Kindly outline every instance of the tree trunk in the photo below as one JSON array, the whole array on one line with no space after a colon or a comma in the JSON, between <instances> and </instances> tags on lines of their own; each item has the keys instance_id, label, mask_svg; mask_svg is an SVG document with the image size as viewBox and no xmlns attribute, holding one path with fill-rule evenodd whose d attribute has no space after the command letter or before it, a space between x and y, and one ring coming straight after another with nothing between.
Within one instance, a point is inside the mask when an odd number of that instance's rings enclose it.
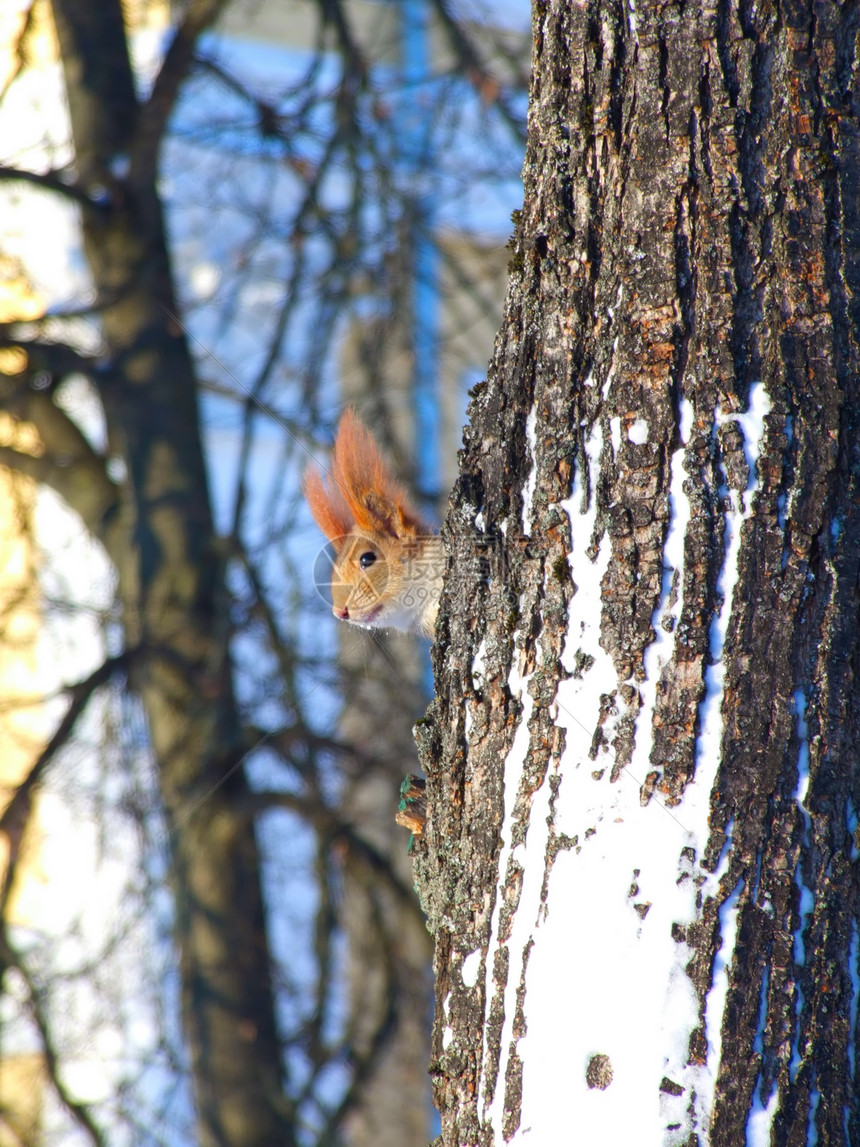
<instances>
[{"instance_id":1,"label":"tree trunk","mask_svg":"<svg viewBox=\"0 0 860 1147\"><path fill-rule=\"evenodd\" d=\"M524 206L517 228L506 314L486 384L477 393L446 530L452 557L436 644L437 700L417 733L428 780L430 819L415 865L436 941L437 1000L432 1063L445 1146L499 1143L846 1144L860 1141L856 1085L858 910L856 875L860 698L857 681L860 478L857 42L857 4L672 6L538 2Z\"/></svg>"},{"instance_id":2,"label":"tree trunk","mask_svg":"<svg viewBox=\"0 0 860 1147\"><path fill-rule=\"evenodd\" d=\"M212 18L217 4L191 5L147 106L137 103L119 4L77 0L53 0L65 74L79 182L102 206L83 213L84 244L99 302L106 365L101 382L111 453L122 458L126 471L117 518L107 526L108 544L117 566L127 645L137 650L134 678L146 711L169 834L185 1030L190 1051L202 1147L270 1147L295 1141L284 1103L256 840L244 806L243 741L231 682L223 562L218 559L200 437L194 371L176 311L156 178L158 128L174 88L168 69L183 73L196 24Z\"/></svg>"}]
</instances>

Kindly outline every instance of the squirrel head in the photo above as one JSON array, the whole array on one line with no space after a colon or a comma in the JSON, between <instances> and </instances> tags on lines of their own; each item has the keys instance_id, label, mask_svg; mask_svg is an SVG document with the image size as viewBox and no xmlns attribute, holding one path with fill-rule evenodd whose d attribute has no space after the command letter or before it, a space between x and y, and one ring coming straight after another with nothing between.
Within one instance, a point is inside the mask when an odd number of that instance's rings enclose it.
<instances>
[{"instance_id":1,"label":"squirrel head","mask_svg":"<svg viewBox=\"0 0 860 1147\"><path fill-rule=\"evenodd\" d=\"M363 627L387 627L428 631L433 622L428 622L431 592L438 574L438 562L432 562L428 550L435 552L438 541L411 505L402 487L393 479L370 432L351 409L345 412L338 425L329 477L313 467L305 473L302 490L312 514L334 549L331 589L334 615Z\"/></svg>"}]
</instances>

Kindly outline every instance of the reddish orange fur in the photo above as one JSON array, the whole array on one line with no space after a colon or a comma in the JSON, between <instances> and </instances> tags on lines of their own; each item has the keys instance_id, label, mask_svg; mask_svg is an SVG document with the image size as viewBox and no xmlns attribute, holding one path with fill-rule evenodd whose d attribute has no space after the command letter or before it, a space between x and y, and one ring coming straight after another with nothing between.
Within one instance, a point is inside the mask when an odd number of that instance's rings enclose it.
<instances>
[{"instance_id":1,"label":"reddish orange fur","mask_svg":"<svg viewBox=\"0 0 860 1147\"><path fill-rule=\"evenodd\" d=\"M414 535L429 533L400 486L392 477L370 432L351 409L347 409L340 420L336 437L330 474L328 480L317 470L311 469L305 474L303 492L313 516L324 533L332 542L357 530Z\"/></svg>"},{"instance_id":2,"label":"reddish orange fur","mask_svg":"<svg viewBox=\"0 0 860 1147\"><path fill-rule=\"evenodd\" d=\"M345 501L336 488L331 489L318 469L308 469L305 474L302 485L303 494L314 518L325 536L330 540L335 540L349 533L353 526L352 518Z\"/></svg>"}]
</instances>

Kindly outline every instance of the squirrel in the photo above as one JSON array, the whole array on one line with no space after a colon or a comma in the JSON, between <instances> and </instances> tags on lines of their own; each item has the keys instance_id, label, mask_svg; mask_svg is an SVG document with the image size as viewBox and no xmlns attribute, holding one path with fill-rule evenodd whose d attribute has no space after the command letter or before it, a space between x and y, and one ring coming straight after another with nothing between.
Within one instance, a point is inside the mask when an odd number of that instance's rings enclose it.
<instances>
[{"instance_id":1,"label":"squirrel","mask_svg":"<svg viewBox=\"0 0 860 1147\"><path fill-rule=\"evenodd\" d=\"M350 408L340 418L336 435L329 479L314 467L305 472L302 489L311 513L335 551L331 580L332 608L336 618L367 628L393 627L433 638L446 556L441 537L426 525L410 503L402 487L392 477L369 430Z\"/></svg>"}]
</instances>

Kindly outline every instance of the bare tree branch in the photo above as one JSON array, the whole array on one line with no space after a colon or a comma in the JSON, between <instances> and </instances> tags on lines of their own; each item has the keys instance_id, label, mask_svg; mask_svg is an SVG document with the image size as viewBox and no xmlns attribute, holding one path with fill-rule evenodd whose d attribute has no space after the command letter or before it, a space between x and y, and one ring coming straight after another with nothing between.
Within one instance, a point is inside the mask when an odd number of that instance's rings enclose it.
<instances>
[{"instance_id":1,"label":"bare tree branch","mask_svg":"<svg viewBox=\"0 0 860 1147\"><path fill-rule=\"evenodd\" d=\"M0 323L0 348L18 348L26 353L31 369L29 374L41 370L47 371L54 375L63 375L78 372L92 378L103 372L101 365L94 359L84 354L68 343L51 342L33 338L15 337L14 332L24 327L31 328L42 320L15 320L8 323ZM93 307L70 314L51 314L52 319L90 315L95 311ZM5 390L9 383L5 377L2 381ZM25 385L23 378L19 385ZM12 398L17 392L13 391Z\"/></svg>"},{"instance_id":2,"label":"bare tree branch","mask_svg":"<svg viewBox=\"0 0 860 1147\"><path fill-rule=\"evenodd\" d=\"M216 19L225 6L227 0L192 0L176 29L152 89L149 99L141 109L132 146L131 175L133 183L152 178L168 120L171 115L183 83L194 60L194 50L200 36Z\"/></svg>"},{"instance_id":3,"label":"bare tree branch","mask_svg":"<svg viewBox=\"0 0 860 1147\"><path fill-rule=\"evenodd\" d=\"M115 497L100 499L96 496L92 486L93 470L84 462L59 462L50 455L35 456L8 446L0 446L0 463L38 482L49 486L62 496L69 506L79 512L87 528L99 533L101 523L116 501ZM110 483L113 495L115 490Z\"/></svg>"},{"instance_id":4,"label":"bare tree branch","mask_svg":"<svg viewBox=\"0 0 860 1147\"><path fill-rule=\"evenodd\" d=\"M67 742L76 724L96 690L109 681L115 673L127 670L138 653L134 650L128 650L114 657L107 658L95 671L79 682L69 685L64 691L69 697L69 707L48 743L17 788L14 795L0 817L0 832L9 835L14 826L20 823L22 810L28 806L34 789L57 753Z\"/></svg>"},{"instance_id":5,"label":"bare tree branch","mask_svg":"<svg viewBox=\"0 0 860 1147\"><path fill-rule=\"evenodd\" d=\"M51 1022L43 1001L43 992L35 982L22 955L11 945L3 927L0 931L0 964L15 968L25 983L27 994L26 1005L38 1033L44 1064L52 1086L63 1107L86 1136L88 1141L97 1147L106 1147L107 1141L93 1118L87 1105L75 1100L62 1079L60 1055L53 1039Z\"/></svg>"},{"instance_id":6,"label":"bare tree branch","mask_svg":"<svg viewBox=\"0 0 860 1147\"><path fill-rule=\"evenodd\" d=\"M99 199L95 199L77 184L67 182L59 170L39 173L0 164L0 181L25 183L49 192L58 194L87 210L102 215L106 213L106 204Z\"/></svg>"},{"instance_id":7,"label":"bare tree branch","mask_svg":"<svg viewBox=\"0 0 860 1147\"><path fill-rule=\"evenodd\" d=\"M0 456L5 464L55 489L72 509L80 515L87 528L103 537L106 521L118 503L119 491L107 474L104 457L95 450L79 428L53 400L48 392L19 384L7 406L18 418L35 424L44 451L37 456L9 446L0 447ZM78 357L70 348L57 346L57 360L75 361Z\"/></svg>"},{"instance_id":8,"label":"bare tree branch","mask_svg":"<svg viewBox=\"0 0 860 1147\"><path fill-rule=\"evenodd\" d=\"M322 0L321 5L324 25L330 25L335 29L338 41L344 60L344 73L351 75L357 87L366 78L367 62L354 35L343 4L340 0Z\"/></svg>"},{"instance_id":9,"label":"bare tree branch","mask_svg":"<svg viewBox=\"0 0 860 1147\"><path fill-rule=\"evenodd\" d=\"M463 22L457 19L452 12L448 0L431 0L451 44L460 61L460 69L470 81L481 98L486 103L496 103L509 127L519 136L522 132L522 119L513 110L492 73L484 63L476 46L464 27Z\"/></svg>"},{"instance_id":10,"label":"bare tree branch","mask_svg":"<svg viewBox=\"0 0 860 1147\"><path fill-rule=\"evenodd\" d=\"M347 845L357 858L377 875L381 876L397 897L403 907L423 925L424 917L413 890L404 883L392 867L391 860L377 849L357 831L356 827L342 819L337 810L328 808L315 799L309 799L293 793L276 791L250 793L243 804L249 815L254 816L274 808L281 808L298 813L306 821L314 825L330 842L339 841Z\"/></svg>"}]
</instances>

